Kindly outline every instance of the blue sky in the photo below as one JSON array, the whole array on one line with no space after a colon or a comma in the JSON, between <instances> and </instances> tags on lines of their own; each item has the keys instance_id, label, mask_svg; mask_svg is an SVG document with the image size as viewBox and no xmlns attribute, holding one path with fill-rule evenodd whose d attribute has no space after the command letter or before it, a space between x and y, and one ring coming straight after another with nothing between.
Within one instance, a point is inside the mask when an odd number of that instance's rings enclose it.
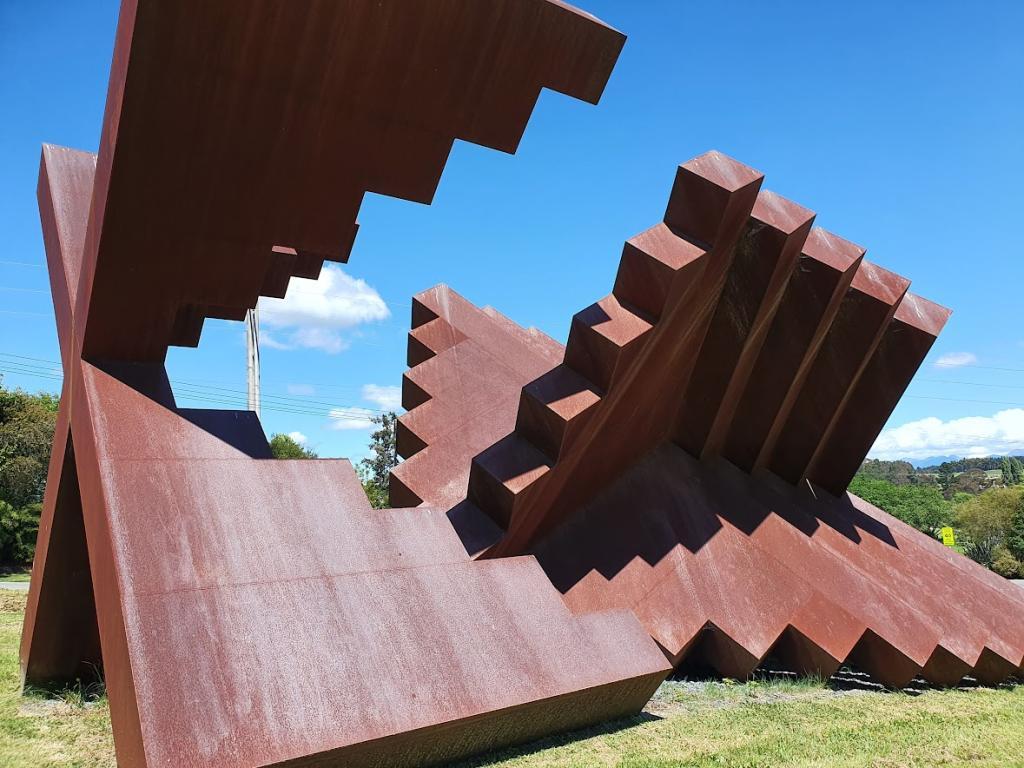
<instances>
[{"instance_id":1,"label":"blue sky","mask_svg":"<svg viewBox=\"0 0 1024 768\"><path fill-rule=\"evenodd\" d=\"M402 378L410 295L439 282L564 341L572 313L609 292L622 242L660 219L676 164L714 147L766 173L766 186L818 212L817 223L868 248L868 258L913 280L913 291L953 308L954 315L875 448L880 457L1024 451L1024 326L1019 322L1024 269L1020 233L1024 206L1024 48L1019 41L1024 2L799 3L584 0L583 7L628 34L628 41L600 105L596 107L544 92L516 157L458 143L431 207L368 195L360 215L361 231L349 264L293 302L290 315L266 313L264 331L276 345L263 350L266 432L300 432L321 455L362 457L369 433L357 409L385 408ZM0 257L0 370L7 386L60 391L54 371L58 354L35 197L39 147L43 141L96 151L117 13L117 2L0 2L0 147L3 151L0 220L6 246ZM241 400L246 383L242 324L209 321L198 350L172 350L167 364L182 404L215 407L214 399ZM328 418L331 408L342 408L346 418Z\"/></svg>"}]
</instances>

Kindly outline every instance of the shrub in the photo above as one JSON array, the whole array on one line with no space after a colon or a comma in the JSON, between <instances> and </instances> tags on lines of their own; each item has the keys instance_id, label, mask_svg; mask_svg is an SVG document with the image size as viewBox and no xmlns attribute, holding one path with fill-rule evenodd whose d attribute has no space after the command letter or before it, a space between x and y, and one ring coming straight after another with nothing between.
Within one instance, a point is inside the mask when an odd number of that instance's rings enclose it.
<instances>
[{"instance_id":1,"label":"shrub","mask_svg":"<svg viewBox=\"0 0 1024 768\"><path fill-rule=\"evenodd\" d=\"M12 566L19 566L31 563L33 558L42 504L34 503L18 509L4 501L0 500L0 563Z\"/></svg>"},{"instance_id":2,"label":"shrub","mask_svg":"<svg viewBox=\"0 0 1024 768\"><path fill-rule=\"evenodd\" d=\"M276 459L314 459L319 457L313 450L304 447L300 444L292 437L286 434L277 433L273 435L269 443L272 455Z\"/></svg>"},{"instance_id":3,"label":"shrub","mask_svg":"<svg viewBox=\"0 0 1024 768\"><path fill-rule=\"evenodd\" d=\"M992 559L991 569L996 573L1006 578L1010 579L1022 577L1022 565L1005 546L997 546L994 551Z\"/></svg>"},{"instance_id":4,"label":"shrub","mask_svg":"<svg viewBox=\"0 0 1024 768\"><path fill-rule=\"evenodd\" d=\"M981 564L994 569L996 560L1001 550L1007 550L1007 554L1012 557L1006 546L1012 519L1022 498L1022 491L1020 487L991 489L957 506L956 510L959 526L965 537L964 552L972 559ZM1010 564L1003 558L1005 564Z\"/></svg>"},{"instance_id":5,"label":"shrub","mask_svg":"<svg viewBox=\"0 0 1024 768\"><path fill-rule=\"evenodd\" d=\"M1013 557L1019 561L1024 562L1024 495L1022 495L1018 502L1010 519L1006 537L1006 545Z\"/></svg>"},{"instance_id":6,"label":"shrub","mask_svg":"<svg viewBox=\"0 0 1024 768\"><path fill-rule=\"evenodd\" d=\"M938 537L941 528L949 524L953 518L951 507L936 486L922 485L895 485L885 480L857 475L849 487L850 492L860 497L917 529L933 537Z\"/></svg>"}]
</instances>

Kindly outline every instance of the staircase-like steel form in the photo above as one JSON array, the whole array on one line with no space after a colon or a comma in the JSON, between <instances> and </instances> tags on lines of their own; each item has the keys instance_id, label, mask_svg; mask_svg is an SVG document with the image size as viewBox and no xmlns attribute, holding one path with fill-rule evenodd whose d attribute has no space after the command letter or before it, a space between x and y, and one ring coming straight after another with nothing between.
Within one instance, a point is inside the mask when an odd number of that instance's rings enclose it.
<instances>
[{"instance_id":1,"label":"staircase-like steel form","mask_svg":"<svg viewBox=\"0 0 1024 768\"><path fill-rule=\"evenodd\" d=\"M429 203L455 138L514 152L542 87L596 102L624 41L622 34L557 1L249 0L123 0L99 154L44 146L38 195L65 376L21 650L24 680L34 684L71 679L103 667L119 767L125 768L254 768L271 765L422 766L639 712L670 667L629 610L573 615L532 556L485 563L471 560L442 510L372 511L348 461L275 461L254 413L178 408L163 365L168 345L196 345L205 317L241 319L261 295L283 295L292 276L315 277L325 259L346 260L354 237L357 209L367 190Z\"/></svg>"},{"instance_id":2,"label":"staircase-like steel form","mask_svg":"<svg viewBox=\"0 0 1024 768\"><path fill-rule=\"evenodd\" d=\"M392 498L446 509L470 552L481 559L535 553L573 611L631 608L673 663L700 661L731 677L747 676L770 654L798 672L831 675L843 662L852 661L886 684L903 687L918 674L934 684L953 684L968 675L993 684L1018 672L1024 660L1024 595L1017 587L844 491L948 317L948 311L906 290L910 282L864 259L864 249L813 225L814 213L761 187L762 174L715 151L680 165L663 221L625 244L612 293L573 317L565 350L535 330L523 330L489 309L477 310L445 286L426 291L415 300L399 442L405 461L393 471Z\"/></svg>"},{"instance_id":3,"label":"staircase-like steel form","mask_svg":"<svg viewBox=\"0 0 1024 768\"><path fill-rule=\"evenodd\" d=\"M392 510L372 510L347 460L275 461L254 412L179 408L163 366L169 345L197 345L205 317L241 319L261 295L283 296L292 276L316 278L325 260L346 261L355 236L358 207L368 191L429 203L456 138L514 152L542 87L596 103L624 42L623 35L559 0L223 0L122 0L99 154L44 146L38 196L65 376L21 646L23 680L35 684L73 679L103 668L120 768L260 768L264 766L425 766L638 712L673 665L693 657L740 677L773 653L799 671L827 674L849 658L892 686L918 676L950 684L967 674L992 683L1019 671L1024 653L1024 601L1015 588L843 491L949 313L907 291L907 281L863 260L862 249L811 226L812 213L760 188L762 175L716 152L681 166L663 223L627 243L612 294L574 317L566 347L442 286L416 297L397 443L406 460L392 474Z\"/></svg>"}]
</instances>

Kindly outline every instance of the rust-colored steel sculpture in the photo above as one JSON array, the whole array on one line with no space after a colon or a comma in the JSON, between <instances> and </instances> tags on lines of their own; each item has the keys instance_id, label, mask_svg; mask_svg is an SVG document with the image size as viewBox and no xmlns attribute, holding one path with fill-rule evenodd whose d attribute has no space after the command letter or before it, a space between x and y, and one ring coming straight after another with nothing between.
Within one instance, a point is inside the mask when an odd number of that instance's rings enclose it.
<instances>
[{"instance_id":1,"label":"rust-colored steel sculpture","mask_svg":"<svg viewBox=\"0 0 1024 768\"><path fill-rule=\"evenodd\" d=\"M400 452L408 459L392 473L392 494L404 503L446 509L469 552L482 559L534 552L573 612L630 608L673 663L701 661L730 676L748 676L770 653L797 671L829 675L848 659L888 685L903 686L918 674L936 684L954 684L966 675L994 683L1019 671L1024 660L1024 598L1014 586L848 493L847 486L948 317L948 311L907 291L908 281L864 260L864 249L812 225L814 213L761 187L762 174L713 151L680 166L663 222L626 243L612 294L574 316L564 351L535 331L523 331L490 310L476 310L444 286L416 296L403 403L409 411L399 419Z\"/></svg>"},{"instance_id":2,"label":"rust-colored steel sculpture","mask_svg":"<svg viewBox=\"0 0 1024 768\"><path fill-rule=\"evenodd\" d=\"M629 611L573 615L532 557L475 563L440 510L372 511L348 461L274 461L254 413L177 408L162 364L169 344L197 344L204 317L238 317L262 295L282 295L291 276L315 277L324 259L346 259L361 198L368 190L429 202L455 137L513 152L542 86L596 102L624 40L620 34L559 1L411 3L375 0L204 2L125 0L121 13L99 156L48 146L43 151L38 192L65 378L21 652L25 680L36 683L71 678L103 663L119 766L126 768L253 768L272 765L419 766L639 711L670 667Z\"/></svg>"}]
</instances>

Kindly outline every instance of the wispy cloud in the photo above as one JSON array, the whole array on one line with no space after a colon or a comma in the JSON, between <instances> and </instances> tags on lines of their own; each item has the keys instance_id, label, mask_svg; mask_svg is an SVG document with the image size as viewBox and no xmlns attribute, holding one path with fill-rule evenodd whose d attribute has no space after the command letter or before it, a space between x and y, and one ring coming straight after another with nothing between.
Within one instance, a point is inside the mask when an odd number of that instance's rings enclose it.
<instances>
[{"instance_id":1,"label":"wispy cloud","mask_svg":"<svg viewBox=\"0 0 1024 768\"><path fill-rule=\"evenodd\" d=\"M384 386L373 384L367 384L362 387L362 398L366 401L376 404L380 409L388 411L395 411L401 408L401 391L400 387L394 386Z\"/></svg>"},{"instance_id":2,"label":"wispy cloud","mask_svg":"<svg viewBox=\"0 0 1024 768\"><path fill-rule=\"evenodd\" d=\"M339 431L358 430L366 430L374 426L372 420L378 413L370 409L350 407L351 408L334 408L329 411L329 421L326 428Z\"/></svg>"},{"instance_id":3,"label":"wispy cloud","mask_svg":"<svg viewBox=\"0 0 1024 768\"><path fill-rule=\"evenodd\" d=\"M286 387L288 394L300 396L312 396L316 394L316 389L313 385L305 384L288 384Z\"/></svg>"},{"instance_id":4,"label":"wispy cloud","mask_svg":"<svg viewBox=\"0 0 1024 768\"><path fill-rule=\"evenodd\" d=\"M286 350L293 349L293 346L281 340L264 328L261 328L259 342L262 347L281 350Z\"/></svg>"},{"instance_id":5,"label":"wispy cloud","mask_svg":"<svg viewBox=\"0 0 1024 768\"><path fill-rule=\"evenodd\" d=\"M970 352L955 352L942 355L932 364L937 368L953 368L976 364L978 360L977 356Z\"/></svg>"},{"instance_id":6,"label":"wispy cloud","mask_svg":"<svg viewBox=\"0 0 1024 768\"><path fill-rule=\"evenodd\" d=\"M871 457L885 460L906 459L920 459L936 456L950 455L972 457L1007 454L1024 451L1024 409L1015 408L1001 411L990 417L967 417L945 421L935 417L928 417L893 428L884 430L869 453Z\"/></svg>"},{"instance_id":7,"label":"wispy cloud","mask_svg":"<svg viewBox=\"0 0 1024 768\"><path fill-rule=\"evenodd\" d=\"M293 279L284 299L262 297L259 302L261 324L272 331L261 333L261 341L271 348L282 349L302 348L319 349L334 355L349 346L342 333L360 325L386 319L391 315L387 306L376 290L363 280L351 277L338 266L325 265L318 280Z\"/></svg>"},{"instance_id":8,"label":"wispy cloud","mask_svg":"<svg viewBox=\"0 0 1024 768\"><path fill-rule=\"evenodd\" d=\"M288 433L288 436L294 440L297 444L304 445L307 441L307 436L303 433L298 431L295 431Z\"/></svg>"}]
</instances>

